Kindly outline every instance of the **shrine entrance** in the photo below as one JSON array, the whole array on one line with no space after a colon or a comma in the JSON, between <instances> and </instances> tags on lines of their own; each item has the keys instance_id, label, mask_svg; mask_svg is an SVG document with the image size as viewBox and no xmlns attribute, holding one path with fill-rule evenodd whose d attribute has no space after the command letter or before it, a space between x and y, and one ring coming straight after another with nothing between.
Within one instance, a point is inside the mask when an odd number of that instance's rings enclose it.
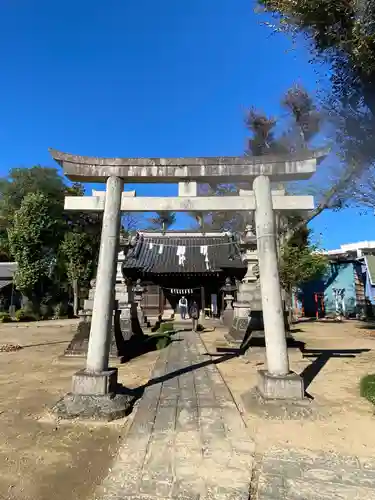
<instances>
[{"instance_id":1,"label":"shrine entrance","mask_svg":"<svg viewBox=\"0 0 375 500\"><path fill-rule=\"evenodd\" d=\"M185 289L177 288L169 288L163 287L162 289L165 300L165 309L168 309L168 304L175 313L179 313L179 301L182 297L186 298L188 306L187 307L188 315L193 302L197 303L199 308L201 309L201 298L202 296L200 288L189 288Z\"/></svg>"},{"instance_id":2,"label":"shrine entrance","mask_svg":"<svg viewBox=\"0 0 375 500\"><path fill-rule=\"evenodd\" d=\"M178 312L178 301L184 295L187 299L190 306L195 300L203 316L220 316L222 306L220 289L224 284L226 278L230 278L232 282L242 279L246 272L246 265L243 261L237 245L231 236L217 231L203 234L193 231L169 231L163 234L153 231L140 231L137 236L137 242L129 251L123 263L122 271L124 275L132 280L141 279L145 289L143 304L146 316L151 317L166 313L166 318L171 314ZM180 257L182 251L184 259Z\"/></svg>"},{"instance_id":3,"label":"shrine entrance","mask_svg":"<svg viewBox=\"0 0 375 500\"><path fill-rule=\"evenodd\" d=\"M116 393L118 370L109 368L109 353L114 305L119 238L122 212L182 212L211 213L216 211L229 212L255 212L256 232L246 230L245 240L255 241L259 272L254 274L251 251L247 273L240 285L234 321L238 331L246 331L253 302L262 309L266 344L266 369L258 372L257 390L263 399L298 400L305 398L303 378L290 371L287 347L281 285L279 277L275 212L291 212L308 211L314 208L313 196L290 196L272 191L271 183L308 179L315 173L317 163L325 157L326 151L303 151L293 154L254 157L134 158L100 158L79 156L51 150L52 155L71 181L98 183L106 183L106 190L91 196L65 198L65 209L88 212L103 212L101 243L98 262L96 289L93 304L86 368L73 375L72 391L61 402L57 412L74 414L78 411L70 400L72 394L80 414L122 416L130 405L131 395ZM168 269L164 272L158 271L155 262L145 260L144 265L135 267L134 272L149 276L157 274L185 274L186 246L180 242L172 253L173 259L166 258L163 245L158 245L158 254ZM124 192L124 182L133 183L178 183L178 197L137 197L135 191ZM226 183L252 183L252 190L240 190L239 196L198 196L198 183L221 184ZM208 257L208 244L201 244L194 249L199 254L201 270L194 268L194 275L204 272L212 278L215 274L225 280L225 270L213 253ZM121 312L131 326L129 316L132 304L124 303ZM178 283L167 288L192 288ZM203 289L213 280L208 277ZM178 265L178 273L170 268ZM150 242L148 251L155 246ZM137 302L137 313L141 312ZM140 254L133 259L138 260Z\"/></svg>"}]
</instances>

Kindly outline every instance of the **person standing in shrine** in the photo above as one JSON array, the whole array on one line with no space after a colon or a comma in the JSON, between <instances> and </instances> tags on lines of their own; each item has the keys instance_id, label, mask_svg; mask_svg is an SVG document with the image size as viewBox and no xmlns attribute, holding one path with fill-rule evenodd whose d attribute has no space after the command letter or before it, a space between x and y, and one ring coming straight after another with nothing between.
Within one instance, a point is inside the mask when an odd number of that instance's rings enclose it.
<instances>
[{"instance_id":1,"label":"person standing in shrine","mask_svg":"<svg viewBox=\"0 0 375 500\"><path fill-rule=\"evenodd\" d=\"M199 309L197 304L196 301L193 301L193 302L190 309L190 316L192 320L193 325L192 328L195 333L197 330L198 321L199 315Z\"/></svg>"},{"instance_id":2,"label":"person standing in shrine","mask_svg":"<svg viewBox=\"0 0 375 500\"><path fill-rule=\"evenodd\" d=\"M187 300L185 296L182 296L179 301L179 307L181 318L182 320L186 319L187 310L188 308L188 304Z\"/></svg>"}]
</instances>

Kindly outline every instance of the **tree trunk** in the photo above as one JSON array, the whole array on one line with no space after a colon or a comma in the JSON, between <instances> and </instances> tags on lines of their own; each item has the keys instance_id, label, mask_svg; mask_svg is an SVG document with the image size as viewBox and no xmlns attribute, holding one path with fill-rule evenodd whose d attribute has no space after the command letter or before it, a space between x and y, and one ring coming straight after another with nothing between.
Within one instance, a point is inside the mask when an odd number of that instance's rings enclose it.
<instances>
[{"instance_id":1,"label":"tree trunk","mask_svg":"<svg viewBox=\"0 0 375 500\"><path fill-rule=\"evenodd\" d=\"M290 327L292 324L294 319L293 308L293 290L292 288L288 288L287 290L286 288L286 305L288 309L288 320Z\"/></svg>"},{"instance_id":2,"label":"tree trunk","mask_svg":"<svg viewBox=\"0 0 375 500\"><path fill-rule=\"evenodd\" d=\"M79 289L78 280L76 279L74 279L72 284L73 290L73 310L74 316L78 316L79 304Z\"/></svg>"}]
</instances>

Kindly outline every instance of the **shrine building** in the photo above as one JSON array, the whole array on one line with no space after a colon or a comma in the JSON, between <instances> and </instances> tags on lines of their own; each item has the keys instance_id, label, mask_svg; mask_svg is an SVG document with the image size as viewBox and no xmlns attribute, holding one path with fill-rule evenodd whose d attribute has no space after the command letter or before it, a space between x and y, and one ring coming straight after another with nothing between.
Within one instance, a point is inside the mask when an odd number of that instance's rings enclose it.
<instances>
[{"instance_id":1,"label":"shrine building","mask_svg":"<svg viewBox=\"0 0 375 500\"><path fill-rule=\"evenodd\" d=\"M171 231L163 232L149 231L140 231L137 235L136 243L128 252L122 265L122 274L133 282L140 278L145 289L143 301L143 307L147 316L156 316L160 313L167 315L177 310L179 298L184 295L188 300L189 304L196 301L201 310L205 311L207 315L219 315L223 307L223 299L221 289L228 276L233 283L241 281L246 272L246 265L242 262L240 250L233 235L221 232Z\"/></svg>"}]
</instances>

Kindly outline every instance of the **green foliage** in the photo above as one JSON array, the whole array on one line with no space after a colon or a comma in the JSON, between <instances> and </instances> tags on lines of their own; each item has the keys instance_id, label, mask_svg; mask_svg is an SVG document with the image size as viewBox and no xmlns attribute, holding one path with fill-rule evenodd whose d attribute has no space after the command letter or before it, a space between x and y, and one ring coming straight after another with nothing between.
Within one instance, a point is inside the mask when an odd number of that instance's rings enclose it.
<instances>
[{"instance_id":1,"label":"green foliage","mask_svg":"<svg viewBox=\"0 0 375 500\"><path fill-rule=\"evenodd\" d=\"M79 183L75 182L70 186L64 186L64 194L67 196L84 196L85 194L85 189L83 185Z\"/></svg>"},{"instance_id":2,"label":"green foliage","mask_svg":"<svg viewBox=\"0 0 375 500\"><path fill-rule=\"evenodd\" d=\"M68 282L72 283L74 279L86 281L90 278L97 261L101 227L101 216L94 214L79 214L71 212L64 212L64 196L83 196L85 191L83 186L78 183L67 186L62 178L55 169L38 166L27 169L12 169L7 178L0 179L0 260L17 260L19 268L15 278L17 288L32 301L34 310L43 309L43 315L51 315L53 302L62 300L61 296L69 290Z\"/></svg>"},{"instance_id":3,"label":"green foliage","mask_svg":"<svg viewBox=\"0 0 375 500\"><path fill-rule=\"evenodd\" d=\"M170 335L160 335L156 342L156 348L157 350L161 350L169 346L172 342Z\"/></svg>"},{"instance_id":4,"label":"green foliage","mask_svg":"<svg viewBox=\"0 0 375 500\"><path fill-rule=\"evenodd\" d=\"M11 256L10 252L9 245L7 230L5 229L0 229L0 262L8 262L11 260Z\"/></svg>"},{"instance_id":5,"label":"green foliage","mask_svg":"<svg viewBox=\"0 0 375 500\"><path fill-rule=\"evenodd\" d=\"M351 204L365 205L374 208L375 201L375 77L375 2L368 0L258 0L258 5L273 15L275 22L266 22L274 32L288 32L296 36L302 34L310 43L310 48L314 57L324 61L330 66L331 87L326 91L323 101L333 127L332 134L338 147L341 166L330 174L332 187L324 193L324 207L334 205L338 208Z\"/></svg>"},{"instance_id":6,"label":"green foliage","mask_svg":"<svg viewBox=\"0 0 375 500\"><path fill-rule=\"evenodd\" d=\"M80 282L89 280L93 270L93 266L96 256L96 250L92 244L92 238L90 234L83 232L65 232L63 241L60 246L60 250L65 259L68 278L71 284L76 280Z\"/></svg>"},{"instance_id":7,"label":"green foliage","mask_svg":"<svg viewBox=\"0 0 375 500\"><path fill-rule=\"evenodd\" d=\"M11 170L8 177L0 179L0 210L2 227L7 227L9 219L12 220L14 212L20 208L24 197L30 194L39 192L45 194L53 203L63 205L64 196L66 188L62 179L58 174L57 170L53 168L47 168L39 166L35 166L31 168L16 168Z\"/></svg>"},{"instance_id":8,"label":"green foliage","mask_svg":"<svg viewBox=\"0 0 375 500\"><path fill-rule=\"evenodd\" d=\"M41 287L46 280L51 279L58 245L61 238L61 210L44 194L38 192L27 194L22 201L21 206L14 214L13 221L13 226L8 229L8 235L10 250L18 263L18 267L15 277L16 286L22 293L28 297L40 295Z\"/></svg>"},{"instance_id":9,"label":"green foliage","mask_svg":"<svg viewBox=\"0 0 375 500\"><path fill-rule=\"evenodd\" d=\"M289 291L293 288L324 275L327 269L328 263L326 257L320 253L316 252L316 248L307 242L306 230L304 227L301 235L296 234L281 248L280 263L280 280L283 287Z\"/></svg>"},{"instance_id":10,"label":"green foliage","mask_svg":"<svg viewBox=\"0 0 375 500\"><path fill-rule=\"evenodd\" d=\"M293 228L303 220L300 216L289 216L286 222L286 227L284 228L287 231L291 230L292 233L287 243L288 247L296 247L303 250L309 246L309 242L310 232L309 228L305 225L300 228L296 231L292 232Z\"/></svg>"},{"instance_id":11,"label":"green foliage","mask_svg":"<svg viewBox=\"0 0 375 500\"><path fill-rule=\"evenodd\" d=\"M81 287L89 281L92 276L96 266L99 252L100 240L100 232L101 228L100 219L96 214L71 214L67 220L67 225L64 236L59 249L59 256L64 266L69 283L73 290L74 300L74 314L77 315L79 307L79 296Z\"/></svg>"},{"instance_id":12,"label":"green foliage","mask_svg":"<svg viewBox=\"0 0 375 500\"><path fill-rule=\"evenodd\" d=\"M360 384L360 395L365 398L371 403L375 406L375 374L369 374L361 379Z\"/></svg>"},{"instance_id":13,"label":"green foliage","mask_svg":"<svg viewBox=\"0 0 375 500\"><path fill-rule=\"evenodd\" d=\"M147 346L146 351L149 350L160 350L165 348L172 343L172 339L170 334L168 333L158 333L151 335L147 336L146 341Z\"/></svg>"},{"instance_id":14,"label":"green foliage","mask_svg":"<svg viewBox=\"0 0 375 500\"><path fill-rule=\"evenodd\" d=\"M12 321L11 317L10 317L9 313L4 312L0 312L0 323L7 323Z\"/></svg>"},{"instance_id":15,"label":"green foliage","mask_svg":"<svg viewBox=\"0 0 375 500\"><path fill-rule=\"evenodd\" d=\"M39 320L39 316L37 314L33 313L32 313L21 308L15 312L15 317L16 321L21 322L37 321Z\"/></svg>"},{"instance_id":16,"label":"green foliage","mask_svg":"<svg viewBox=\"0 0 375 500\"><path fill-rule=\"evenodd\" d=\"M56 169L37 166L30 168L18 168L12 169L7 177L0 179L0 260L5 261L13 260L15 256L11 254L7 230L12 227L15 212L20 209L23 200L28 194L42 193L48 198L52 212L61 220L64 201L64 196L68 189L65 185L63 179L59 175ZM73 185L72 189L77 191L78 185Z\"/></svg>"},{"instance_id":17,"label":"green foliage","mask_svg":"<svg viewBox=\"0 0 375 500\"><path fill-rule=\"evenodd\" d=\"M174 328L173 323L171 322L162 322L159 327L158 330L158 332L163 332L161 333L170 332L174 330Z\"/></svg>"},{"instance_id":18,"label":"green foliage","mask_svg":"<svg viewBox=\"0 0 375 500\"><path fill-rule=\"evenodd\" d=\"M338 64L347 64L355 81L356 77L363 81L371 81L375 71L375 35L374 31L375 11L374 3L370 0L293 0L258 0L258 4L264 7L269 11L277 15L280 29L290 30L294 33L302 32L307 35L312 42L313 47L318 54L325 56L327 60L339 69ZM350 81L345 82L337 82L343 85L347 85Z\"/></svg>"}]
</instances>

